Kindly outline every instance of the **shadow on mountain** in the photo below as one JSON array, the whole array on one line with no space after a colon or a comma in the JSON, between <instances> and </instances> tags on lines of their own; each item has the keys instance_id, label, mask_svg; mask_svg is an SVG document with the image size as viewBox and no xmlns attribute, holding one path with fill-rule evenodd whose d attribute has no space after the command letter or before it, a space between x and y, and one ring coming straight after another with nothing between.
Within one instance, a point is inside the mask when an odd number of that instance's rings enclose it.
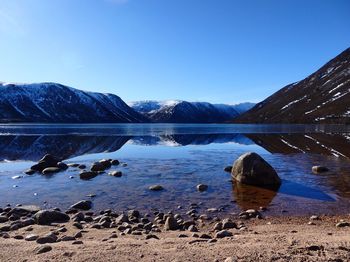
<instances>
[{"instance_id":1,"label":"shadow on mountain","mask_svg":"<svg viewBox=\"0 0 350 262\"><path fill-rule=\"evenodd\" d=\"M245 135L253 141L258 145L264 148L268 151L272 153L281 153L285 154L298 153L311 153L316 154L331 155L350 158L350 134L335 134L317 133L312 134L253 134Z\"/></svg>"}]
</instances>

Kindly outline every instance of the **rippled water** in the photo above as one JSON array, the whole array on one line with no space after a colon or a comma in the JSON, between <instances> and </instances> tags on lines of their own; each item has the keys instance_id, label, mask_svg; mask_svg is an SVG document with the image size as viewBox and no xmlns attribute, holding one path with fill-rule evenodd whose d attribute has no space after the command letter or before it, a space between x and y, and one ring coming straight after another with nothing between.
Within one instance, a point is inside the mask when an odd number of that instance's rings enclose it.
<instances>
[{"instance_id":1,"label":"rippled water","mask_svg":"<svg viewBox=\"0 0 350 262\"><path fill-rule=\"evenodd\" d=\"M258 125L199 125L163 124L120 124L112 125L0 125L0 189L2 193L0 205L10 204L37 204L41 206L66 208L75 201L86 199L88 194L97 194L93 199L94 209L114 208L120 210L135 208L142 210L158 209L173 210L180 206L187 207L191 203L201 203L201 209L221 208L222 212L238 212L243 209L251 208L268 207L270 215L293 215L344 213L350 212L350 135L348 126ZM257 152L273 166L284 182L277 191L256 188L232 183L230 174L223 171L224 166L230 165L242 154L249 151ZM127 163L126 167L117 166L110 169L123 171L121 179L102 174L88 181L79 179L79 170L74 168L49 176L38 174L29 176L22 173L47 152L64 159L68 163L77 163L89 165L93 162L105 158L118 159L122 162ZM311 172L311 167L318 164L326 165L332 171L316 175ZM147 187L154 184L161 184L166 190L159 192L150 192ZM208 191L200 193L195 188L200 182L209 185ZM18 175L23 177L14 179Z\"/></svg>"}]
</instances>

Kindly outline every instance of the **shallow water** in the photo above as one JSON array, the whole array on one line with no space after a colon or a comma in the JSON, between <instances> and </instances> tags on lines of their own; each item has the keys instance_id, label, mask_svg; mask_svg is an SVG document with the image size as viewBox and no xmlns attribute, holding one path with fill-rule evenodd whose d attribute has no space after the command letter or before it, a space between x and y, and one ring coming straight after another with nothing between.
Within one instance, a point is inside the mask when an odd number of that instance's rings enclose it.
<instances>
[{"instance_id":1,"label":"shallow water","mask_svg":"<svg viewBox=\"0 0 350 262\"><path fill-rule=\"evenodd\" d=\"M2 193L0 206L10 203L35 204L45 207L55 207L68 208L70 204L82 199L87 199L87 194L97 194L93 199L94 209L113 208L119 210L134 208L148 211L152 208L164 210L173 210L181 206L186 210L190 203L199 203L202 209L219 208L222 213L238 212L242 209L268 207L268 215L298 215L346 213L350 212L350 130L348 126L275 125L238 125L130 124L118 124L114 125L0 125L0 189ZM242 154L249 151L257 152L273 166L283 180L281 187L274 191L235 184L230 181L230 174L223 171L224 166L230 165ZM110 169L123 171L123 176L118 178L102 174L88 181L78 179L80 170L75 167L48 177L38 174L29 176L22 173L48 152L63 159L68 163L77 163L89 165L93 162L105 158L118 159L122 162L127 163L127 167L117 166ZM326 165L332 171L316 175L311 172L311 167L318 164ZM150 192L147 187L154 184L161 184L166 190L159 192ZM200 182L209 185L208 191L200 193L195 188ZM17 175L22 177L13 179Z\"/></svg>"}]
</instances>

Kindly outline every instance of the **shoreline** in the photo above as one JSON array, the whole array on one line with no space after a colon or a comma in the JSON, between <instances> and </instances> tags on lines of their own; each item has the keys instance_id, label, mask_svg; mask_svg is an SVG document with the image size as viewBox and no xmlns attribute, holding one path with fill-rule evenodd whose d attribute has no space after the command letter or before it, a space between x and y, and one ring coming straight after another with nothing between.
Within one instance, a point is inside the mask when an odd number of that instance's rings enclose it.
<instances>
[{"instance_id":1,"label":"shoreline","mask_svg":"<svg viewBox=\"0 0 350 262\"><path fill-rule=\"evenodd\" d=\"M42 210L37 210L35 206L18 206L18 207L3 209L2 218L6 212L12 215L22 212L23 217L0 223L0 261L159 261L337 261L346 261L350 259L350 241L348 237L350 232L349 215L329 216L301 216L265 217L263 212L246 211L252 215L244 216L244 212L239 216L219 219L202 216L182 217L178 214L173 214L158 212L146 214L141 214L136 210L130 210L126 213L119 213L109 210L96 213L88 210L70 209L65 212L55 211L64 214L69 213L69 221L56 222L63 218L56 215L56 221L48 219L51 216L37 217ZM22 227L4 230L4 226L14 224L19 221L24 221L32 218L31 223ZM24 210L31 210L25 214Z\"/></svg>"}]
</instances>

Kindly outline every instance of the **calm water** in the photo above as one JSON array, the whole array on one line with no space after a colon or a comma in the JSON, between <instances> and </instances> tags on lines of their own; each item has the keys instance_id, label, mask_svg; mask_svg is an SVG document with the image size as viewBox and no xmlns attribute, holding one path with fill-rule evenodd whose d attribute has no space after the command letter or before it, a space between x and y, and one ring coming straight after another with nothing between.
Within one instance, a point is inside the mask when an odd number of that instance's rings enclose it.
<instances>
[{"instance_id":1,"label":"calm water","mask_svg":"<svg viewBox=\"0 0 350 262\"><path fill-rule=\"evenodd\" d=\"M97 194L93 199L94 209L113 208L119 210L134 208L145 210L156 209L173 210L182 205L185 212L190 203L200 203L201 209L220 208L222 213L233 213L249 208L268 207L268 215L294 215L350 213L350 127L343 126L265 125L213 125L151 124L118 124L116 125L0 125L0 189L1 193L0 206L10 203L35 204L45 207L57 207L66 208L71 204L82 199L88 199L87 194ZM277 191L272 191L234 184L230 180L230 174L223 171L224 166L231 165L242 154L252 150L263 156L276 170L284 182ZM124 167L113 167L109 170L120 170L124 173L121 179L102 174L88 181L78 179L80 170L72 168L51 176L36 174L29 176L22 173L47 152L65 160L66 163L77 163L89 165L93 162L105 158L117 159L128 164ZM326 165L331 171L327 173L316 175L311 172L311 167L318 164ZM161 192L150 192L147 187L154 184L160 184L166 189ZM205 193L197 192L196 185L200 183L208 184L209 188Z\"/></svg>"}]
</instances>

